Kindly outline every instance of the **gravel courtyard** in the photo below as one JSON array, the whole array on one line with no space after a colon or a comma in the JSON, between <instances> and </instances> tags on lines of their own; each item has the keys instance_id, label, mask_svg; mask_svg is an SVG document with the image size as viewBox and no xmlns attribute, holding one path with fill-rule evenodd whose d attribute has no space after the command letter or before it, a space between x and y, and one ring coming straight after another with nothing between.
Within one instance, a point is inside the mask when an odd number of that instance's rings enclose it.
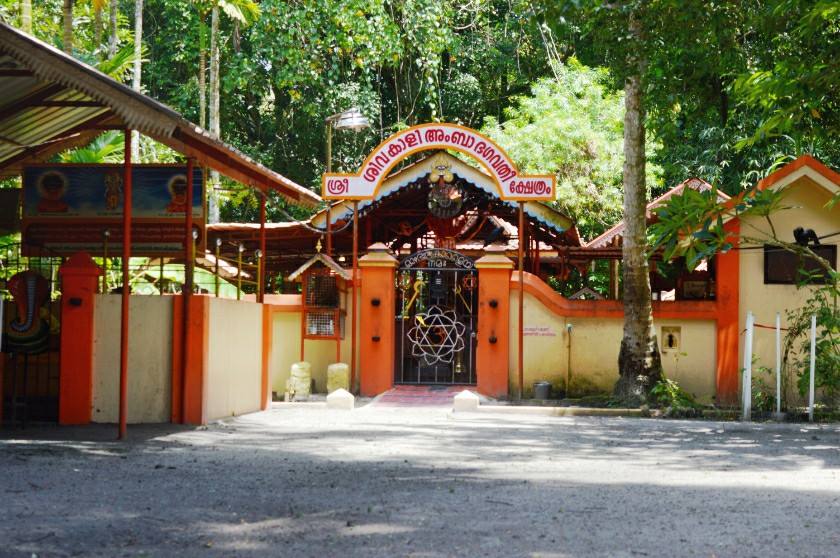
<instances>
[{"instance_id":1,"label":"gravel courtyard","mask_svg":"<svg viewBox=\"0 0 840 558\"><path fill-rule=\"evenodd\" d=\"M444 408L363 408L353 412L330 411L317 406L274 405L274 409L198 430L167 427L133 427L128 445L113 441L114 428L3 430L0 438L0 556L612 556L838 556L840 549L840 427L830 426L775 425L607 418L556 418L522 415L452 414Z\"/></svg>"}]
</instances>

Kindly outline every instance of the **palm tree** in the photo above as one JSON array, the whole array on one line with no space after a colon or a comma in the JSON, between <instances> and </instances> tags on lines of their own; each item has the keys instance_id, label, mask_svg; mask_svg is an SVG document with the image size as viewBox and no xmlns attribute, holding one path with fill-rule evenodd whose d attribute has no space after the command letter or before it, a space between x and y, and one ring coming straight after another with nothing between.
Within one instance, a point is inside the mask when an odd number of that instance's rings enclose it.
<instances>
[{"instance_id":1,"label":"palm tree","mask_svg":"<svg viewBox=\"0 0 840 558\"><path fill-rule=\"evenodd\" d=\"M117 54L118 44L118 0L110 0L109 25L109 38L108 57L113 57Z\"/></svg>"},{"instance_id":2,"label":"palm tree","mask_svg":"<svg viewBox=\"0 0 840 558\"><path fill-rule=\"evenodd\" d=\"M32 0L21 0L20 4L21 20L21 29L27 33L32 34Z\"/></svg>"},{"instance_id":3,"label":"palm tree","mask_svg":"<svg viewBox=\"0 0 840 558\"><path fill-rule=\"evenodd\" d=\"M62 163L78 163L91 164L122 163L124 154L124 146L123 133L115 130L105 132L94 139L89 145L62 153L59 158Z\"/></svg>"},{"instance_id":4,"label":"palm tree","mask_svg":"<svg viewBox=\"0 0 840 558\"><path fill-rule=\"evenodd\" d=\"M134 69L132 83L132 88L136 91L141 92L142 51L143 23L143 8L144 4L143 0L135 0L135 21L134 44ZM133 139L132 144L132 159L136 161L140 158L140 138L139 133L133 131L132 135Z\"/></svg>"},{"instance_id":5,"label":"palm tree","mask_svg":"<svg viewBox=\"0 0 840 558\"><path fill-rule=\"evenodd\" d=\"M208 13L211 17L210 38L210 95L209 132L216 137L220 137L220 66L219 27L220 9L234 21L247 25L256 20L260 14L259 6L252 0L193 0L198 11L200 24L199 49L199 123L201 127L205 127L207 106L207 84L205 74L207 56L206 51L206 20ZM219 205L216 191L219 181L219 174L212 170L208 184L208 218L211 223L219 220Z\"/></svg>"},{"instance_id":6,"label":"palm tree","mask_svg":"<svg viewBox=\"0 0 840 558\"><path fill-rule=\"evenodd\" d=\"M104 58L104 53L101 49L103 36L103 13L107 0L92 0L92 5L94 13L94 38L96 51L99 52L101 58Z\"/></svg>"},{"instance_id":7,"label":"palm tree","mask_svg":"<svg viewBox=\"0 0 840 558\"><path fill-rule=\"evenodd\" d=\"M203 128L207 120L206 116L207 108L207 82L206 78L207 48L207 16L211 16L210 41L210 76L211 100L210 130L213 134L214 122L218 122L219 111L217 101L215 111L212 106L214 99L218 99L220 58L219 37L219 13L220 9L232 19L237 22L247 25L257 20L260 14L259 5L253 0L192 0L197 10L200 24L199 33L199 100L200 108L199 123ZM216 124L216 135L220 126Z\"/></svg>"},{"instance_id":8,"label":"palm tree","mask_svg":"<svg viewBox=\"0 0 840 558\"><path fill-rule=\"evenodd\" d=\"M72 54L73 46L73 12L74 0L64 0L63 5L63 49L67 54Z\"/></svg>"}]
</instances>

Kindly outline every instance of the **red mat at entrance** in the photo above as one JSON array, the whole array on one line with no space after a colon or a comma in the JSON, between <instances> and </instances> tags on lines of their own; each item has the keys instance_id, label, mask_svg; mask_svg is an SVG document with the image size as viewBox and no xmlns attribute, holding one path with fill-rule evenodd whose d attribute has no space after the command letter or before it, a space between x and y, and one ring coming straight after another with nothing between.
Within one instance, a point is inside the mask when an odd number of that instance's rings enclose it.
<instances>
[{"instance_id":1,"label":"red mat at entrance","mask_svg":"<svg viewBox=\"0 0 840 558\"><path fill-rule=\"evenodd\" d=\"M408 407L451 406L455 395L466 389L474 389L474 386L432 386L422 385L418 386L400 385L378 396L370 405L389 407Z\"/></svg>"}]
</instances>

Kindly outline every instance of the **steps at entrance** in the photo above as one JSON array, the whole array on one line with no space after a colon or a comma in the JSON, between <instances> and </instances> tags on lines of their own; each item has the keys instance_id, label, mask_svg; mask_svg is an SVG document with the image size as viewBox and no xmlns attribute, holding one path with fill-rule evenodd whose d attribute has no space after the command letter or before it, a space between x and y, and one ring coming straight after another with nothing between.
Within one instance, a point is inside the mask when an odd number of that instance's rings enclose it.
<instances>
[{"instance_id":1,"label":"steps at entrance","mask_svg":"<svg viewBox=\"0 0 840 558\"><path fill-rule=\"evenodd\" d=\"M377 396L369 405L373 407L451 407L454 396L466 389L475 391L475 386L417 386L399 385Z\"/></svg>"}]
</instances>

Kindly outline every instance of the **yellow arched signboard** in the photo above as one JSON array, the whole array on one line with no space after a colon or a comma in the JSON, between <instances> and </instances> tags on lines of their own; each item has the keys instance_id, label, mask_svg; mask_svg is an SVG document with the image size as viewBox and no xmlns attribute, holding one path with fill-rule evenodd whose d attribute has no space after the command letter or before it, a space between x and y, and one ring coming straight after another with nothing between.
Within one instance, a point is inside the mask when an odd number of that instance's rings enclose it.
<instances>
[{"instance_id":1,"label":"yellow arched signboard","mask_svg":"<svg viewBox=\"0 0 840 558\"><path fill-rule=\"evenodd\" d=\"M328 199L371 199L375 197L378 187L397 163L416 152L435 149L451 149L465 154L476 160L495 181L501 199L511 201L555 200L555 177L551 175L522 175L504 150L487 137L469 128L449 123L431 123L408 128L391 136L381 143L368 155L357 174L328 173L323 176L322 197Z\"/></svg>"}]
</instances>

